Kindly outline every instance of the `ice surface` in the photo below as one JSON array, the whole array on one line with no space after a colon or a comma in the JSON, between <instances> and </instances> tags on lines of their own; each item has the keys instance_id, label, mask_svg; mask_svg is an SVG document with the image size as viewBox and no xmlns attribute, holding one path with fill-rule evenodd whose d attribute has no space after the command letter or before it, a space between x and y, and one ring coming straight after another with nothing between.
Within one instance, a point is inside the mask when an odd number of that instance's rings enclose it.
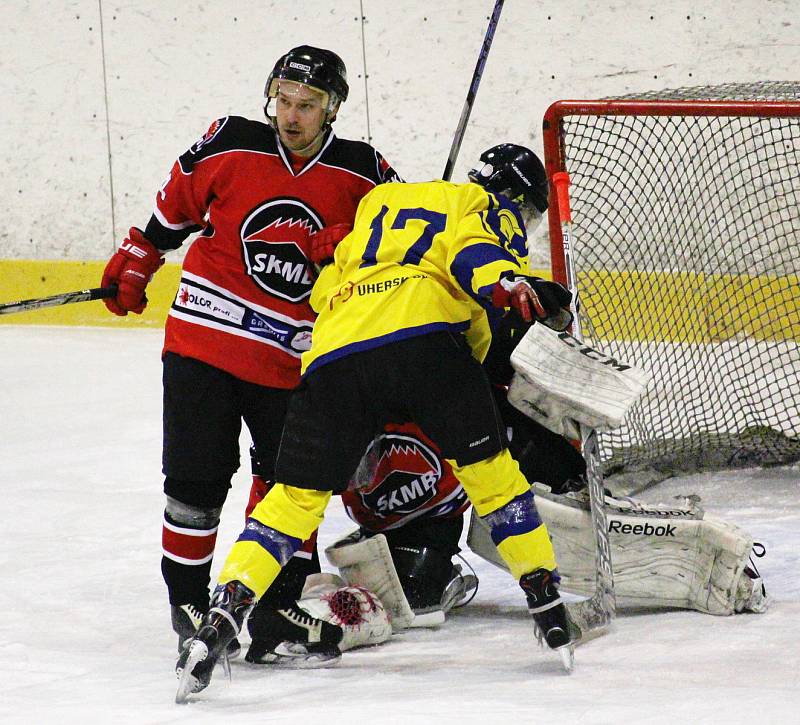
<instances>
[{"instance_id":1,"label":"ice surface","mask_svg":"<svg viewBox=\"0 0 800 725\"><path fill-rule=\"evenodd\" d=\"M184 707L173 704L175 647L159 565L162 500L160 466L160 333L151 331L0 326L0 492L4 512L0 556L0 723L311 723L553 723L787 723L800 721L800 649L795 632L800 616L800 470L796 467L698 476L665 482L642 496L654 502L685 493L700 493L707 511L741 526L767 546L767 556L758 563L775 603L766 614L719 618L688 611L622 611L610 632L577 648L575 673L564 675L556 655L536 646L521 592L507 575L466 552L481 580L478 596L436 631L411 631L375 648L345 653L338 667L313 671L272 671L234 661L230 683L218 667L210 687ZM249 486L247 473L238 473L223 515L214 574L239 530ZM320 534L323 545L352 527L335 501Z\"/></svg>"}]
</instances>

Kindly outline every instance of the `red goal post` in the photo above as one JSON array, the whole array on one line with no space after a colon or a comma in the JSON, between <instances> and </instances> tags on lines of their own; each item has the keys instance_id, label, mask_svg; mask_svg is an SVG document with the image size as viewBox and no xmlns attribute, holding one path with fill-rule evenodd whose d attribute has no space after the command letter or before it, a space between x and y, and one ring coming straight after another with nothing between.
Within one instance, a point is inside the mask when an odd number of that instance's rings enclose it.
<instances>
[{"instance_id":1,"label":"red goal post","mask_svg":"<svg viewBox=\"0 0 800 725\"><path fill-rule=\"evenodd\" d=\"M587 341L649 370L656 379L621 429L600 435L601 456L606 473L644 469L653 475L733 466L777 464L800 460L800 283L800 83L761 83L660 91L622 99L558 101L550 106L543 120L545 165L549 178L561 170L570 174L573 245L582 327ZM567 283L557 198L552 188L548 213L553 278Z\"/></svg>"}]
</instances>

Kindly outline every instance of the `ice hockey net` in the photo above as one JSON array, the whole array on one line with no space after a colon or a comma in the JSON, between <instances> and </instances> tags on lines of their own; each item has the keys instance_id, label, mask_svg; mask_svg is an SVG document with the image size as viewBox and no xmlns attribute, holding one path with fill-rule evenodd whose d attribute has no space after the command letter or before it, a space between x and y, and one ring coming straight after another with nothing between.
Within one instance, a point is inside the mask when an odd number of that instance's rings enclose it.
<instances>
[{"instance_id":1,"label":"ice hockey net","mask_svg":"<svg viewBox=\"0 0 800 725\"><path fill-rule=\"evenodd\" d=\"M547 175L564 170L569 173L573 228L573 256L578 283L583 333L589 343L651 371L655 379L622 428L599 436L605 474L641 470L664 473L786 463L800 460L800 122L800 83L769 82L680 89L600 101L559 101L550 107L543 122ZM551 194L550 227L552 269L555 279L566 281L557 200Z\"/></svg>"}]
</instances>

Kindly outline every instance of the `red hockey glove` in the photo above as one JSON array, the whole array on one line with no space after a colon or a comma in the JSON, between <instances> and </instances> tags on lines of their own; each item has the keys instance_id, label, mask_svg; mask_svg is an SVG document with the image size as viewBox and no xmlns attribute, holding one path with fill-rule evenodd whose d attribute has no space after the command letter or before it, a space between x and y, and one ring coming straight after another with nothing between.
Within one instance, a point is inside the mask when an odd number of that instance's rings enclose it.
<instances>
[{"instance_id":1,"label":"red hockey glove","mask_svg":"<svg viewBox=\"0 0 800 725\"><path fill-rule=\"evenodd\" d=\"M511 273L507 273L492 287L492 304L497 307L509 307L516 311L526 322L537 321L555 330L561 331L569 327L573 318L571 313L567 308L572 298L571 293L560 284L535 277Z\"/></svg>"},{"instance_id":2,"label":"red hockey glove","mask_svg":"<svg viewBox=\"0 0 800 725\"><path fill-rule=\"evenodd\" d=\"M335 249L340 241L353 230L351 224L341 223L323 228L310 237L310 252L309 257L311 261L320 266L322 266L333 261Z\"/></svg>"},{"instance_id":3,"label":"red hockey glove","mask_svg":"<svg viewBox=\"0 0 800 725\"><path fill-rule=\"evenodd\" d=\"M144 236L138 228L132 226L127 237L107 264L102 279L101 286L106 287L115 284L119 287L116 297L103 299L106 306L113 314L124 316L131 312L140 315L148 303L144 290L154 274L164 262L160 252Z\"/></svg>"}]
</instances>

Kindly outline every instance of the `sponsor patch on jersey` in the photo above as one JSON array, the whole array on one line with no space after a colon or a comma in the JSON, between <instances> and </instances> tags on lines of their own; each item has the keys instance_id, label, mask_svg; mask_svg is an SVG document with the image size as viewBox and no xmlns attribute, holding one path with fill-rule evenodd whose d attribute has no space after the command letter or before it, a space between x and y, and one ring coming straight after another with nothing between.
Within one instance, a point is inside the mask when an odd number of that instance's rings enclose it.
<instances>
[{"instance_id":1,"label":"sponsor patch on jersey","mask_svg":"<svg viewBox=\"0 0 800 725\"><path fill-rule=\"evenodd\" d=\"M409 279L427 279L429 275L423 274L414 274L416 275L397 277L375 283L368 283L357 285L357 291L359 296L384 293L393 289L401 285Z\"/></svg>"},{"instance_id":2,"label":"sponsor patch on jersey","mask_svg":"<svg viewBox=\"0 0 800 725\"><path fill-rule=\"evenodd\" d=\"M279 342L284 346L288 346L290 337L293 331L286 325L282 325L274 320L268 319L254 311L249 317L248 322L248 331L259 334L263 337L271 338Z\"/></svg>"},{"instance_id":3,"label":"sponsor patch on jersey","mask_svg":"<svg viewBox=\"0 0 800 725\"><path fill-rule=\"evenodd\" d=\"M246 309L209 291L183 283L180 287L176 296L174 304L177 308L182 308L234 323L238 325L242 322Z\"/></svg>"},{"instance_id":4,"label":"sponsor patch on jersey","mask_svg":"<svg viewBox=\"0 0 800 725\"><path fill-rule=\"evenodd\" d=\"M250 213L241 226L240 235L247 272L256 284L267 293L289 301L298 302L310 296L313 281L311 266L304 252L308 245L308 235L321 229L323 225L320 215L300 200L285 198L266 201Z\"/></svg>"},{"instance_id":5,"label":"sponsor patch on jersey","mask_svg":"<svg viewBox=\"0 0 800 725\"><path fill-rule=\"evenodd\" d=\"M442 476L441 462L436 454L424 443L415 436L396 433L385 433L380 440L381 452L371 483L357 491L364 505L380 518L398 514L408 514L420 508L433 499L438 492L438 484Z\"/></svg>"},{"instance_id":6,"label":"sponsor patch on jersey","mask_svg":"<svg viewBox=\"0 0 800 725\"><path fill-rule=\"evenodd\" d=\"M264 307L252 308L245 302L227 297L224 291L211 289L208 282L184 272L170 314L175 315L188 322L239 335L280 349L298 359L301 353L310 348L312 322L308 320L297 320L276 313L272 314Z\"/></svg>"},{"instance_id":7,"label":"sponsor patch on jersey","mask_svg":"<svg viewBox=\"0 0 800 725\"><path fill-rule=\"evenodd\" d=\"M311 345L312 334L310 330L300 330L295 334L290 343L290 346L295 350L299 352L304 352L310 349Z\"/></svg>"}]
</instances>

